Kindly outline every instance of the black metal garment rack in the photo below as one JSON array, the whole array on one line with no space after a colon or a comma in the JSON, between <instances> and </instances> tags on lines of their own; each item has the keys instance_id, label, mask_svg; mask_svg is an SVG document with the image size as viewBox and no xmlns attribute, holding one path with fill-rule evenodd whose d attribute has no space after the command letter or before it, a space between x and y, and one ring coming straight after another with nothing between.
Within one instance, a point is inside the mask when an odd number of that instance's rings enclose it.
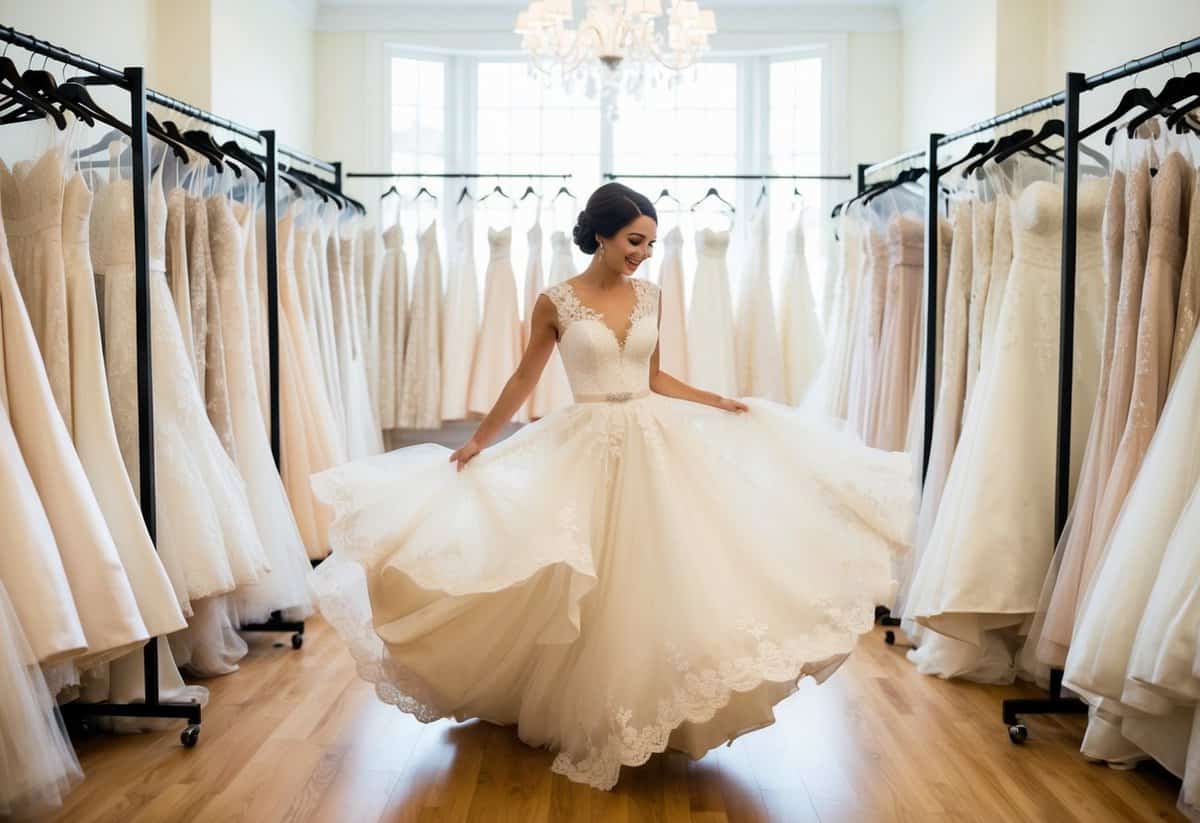
<instances>
[{"instance_id":1,"label":"black metal garment rack","mask_svg":"<svg viewBox=\"0 0 1200 823\"><path fill-rule=\"evenodd\" d=\"M148 213L149 149L146 107L151 102L266 145L266 220L268 337L269 351L270 439L277 470L281 459L280 433L277 220L277 186L280 155L334 175L336 191L341 191L341 163L330 163L277 144L274 130L257 131L148 88L143 67L115 69L6 26L0 26L0 40L88 73L76 81L91 85L113 85L130 95L131 146L135 259L135 317L137 393L139 436L140 509L151 541L157 545L151 341ZM81 722L96 716L182 719L188 722L180 737L185 746L194 746L198 740L201 720L200 704L163 702L158 691L158 640L152 637L143 649L145 702L128 704L70 702L60 707L64 718ZM284 621L277 612L265 623L242 626L247 631L294 632L291 645L299 650L304 632L304 621Z\"/></svg>"},{"instance_id":2,"label":"black metal garment rack","mask_svg":"<svg viewBox=\"0 0 1200 823\"><path fill-rule=\"evenodd\" d=\"M924 155L927 163L925 276L926 280L926 337L925 430L923 464L923 477L928 468L936 387L936 326L938 250L937 239L939 183L938 149L959 140L1058 106L1064 106L1063 186L1059 371L1056 416L1057 426L1056 447L1054 528L1055 546L1060 541L1068 514L1069 496L1075 304L1078 186L1080 142L1079 107L1082 94L1137 73L1200 53L1200 37L1194 38L1089 77L1072 71L1066 75L1065 90L948 134L931 133ZM1026 715L1087 713L1088 704L1062 696L1063 670L1051 669L1048 698L1003 700L1002 717L1013 743L1024 743L1029 731L1018 719ZM881 168L921 158L923 152L915 151L874 166L859 166L859 192L863 192L867 176ZM896 625L883 611L885 625ZM886 642L894 643L894 633L887 632Z\"/></svg>"}]
</instances>

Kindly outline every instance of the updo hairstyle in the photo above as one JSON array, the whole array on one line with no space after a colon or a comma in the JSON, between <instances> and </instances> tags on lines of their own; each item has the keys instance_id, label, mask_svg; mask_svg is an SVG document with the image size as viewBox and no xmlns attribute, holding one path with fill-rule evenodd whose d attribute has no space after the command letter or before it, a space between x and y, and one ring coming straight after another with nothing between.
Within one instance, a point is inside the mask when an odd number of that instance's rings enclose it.
<instances>
[{"instance_id":1,"label":"updo hairstyle","mask_svg":"<svg viewBox=\"0 0 1200 823\"><path fill-rule=\"evenodd\" d=\"M595 190L580 213L573 231L574 243L586 254L594 254L600 246L595 236L611 237L642 214L657 222L657 213L652 203L647 197L620 183L610 182Z\"/></svg>"}]
</instances>

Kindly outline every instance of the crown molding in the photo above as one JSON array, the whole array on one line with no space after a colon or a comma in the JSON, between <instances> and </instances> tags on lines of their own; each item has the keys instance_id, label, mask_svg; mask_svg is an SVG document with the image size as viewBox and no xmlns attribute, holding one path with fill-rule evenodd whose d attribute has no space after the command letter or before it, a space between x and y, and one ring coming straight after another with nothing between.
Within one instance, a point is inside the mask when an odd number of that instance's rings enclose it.
<instances>
[{"instance_id":1,"label":"crown molding","mask_svg":"<svg viewBox=\"0 0 1200 823\"><path fill-rule=\"evenodd\" d=\"M325 32L408 32L446 35L511 33L515 18L515 12L491 6L456 6L433 9L427 5L338 4L334 5L317 3L315 29ZM825 3L793 3L786 5L748 5L737 9L717 7L718 33L778 35L782 32L828 33L839 32L883 32L900 30L900 11L896 6L852 5ZM318 0L299 0L302 4Z\"/></svg>"}]
</instances>

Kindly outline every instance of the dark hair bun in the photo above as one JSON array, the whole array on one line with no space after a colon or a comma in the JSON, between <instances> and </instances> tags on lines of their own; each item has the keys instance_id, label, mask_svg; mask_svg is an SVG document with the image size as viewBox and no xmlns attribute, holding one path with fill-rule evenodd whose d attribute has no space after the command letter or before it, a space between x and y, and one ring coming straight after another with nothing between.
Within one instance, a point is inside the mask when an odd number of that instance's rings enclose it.
<instances>
[{"instance_id":1,"label":"dark hair bun","mask_svg":"<svg viewBox=\"0 0 1200 823\"><path fill-rule=\"evenodd\" d=\"M574 242L585 254L593 254L600 248L596 237L611 237L638 217L644 215L649 217L657 223L657 213L652 203L647 197L620 183L611 182L599 187L588 199L585 209L580 213L573 231Z\"/></svg>"},{"instance_id":2,"label":"dark hair bun","mask_svg":"<svg viewBox=\"0 0 1200 823\"><path fill-rule=\"evenodd\" d=\"M580 211L573 232L573 239L576 245L586 254L594 254L598 249L599 245L595 237L595 232L591 220L586 211Z\"/></svg>"}]
</instances>

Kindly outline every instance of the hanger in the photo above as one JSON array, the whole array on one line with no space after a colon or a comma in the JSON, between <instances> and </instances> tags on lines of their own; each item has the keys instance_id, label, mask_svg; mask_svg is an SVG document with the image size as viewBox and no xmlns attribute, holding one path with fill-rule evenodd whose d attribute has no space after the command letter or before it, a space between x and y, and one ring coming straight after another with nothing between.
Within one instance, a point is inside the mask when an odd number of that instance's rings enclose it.
<instances>
[{"instance_id":1,"label":"hanger","mask_svg":"<svg viewBox=\"0 0 1200 823\"><path fill-rule=\"evenodd\" d=\"M529 196L534 195L540 197L534 189L531 183L527 187L523 194L518 198L518 201L521 202L525 201Z\"/></svg>"},{"instance_id":2,"label":"hanger","mask_svg":"<svg viewBox=\"0 0 1200 823\"><path fill-rule=\"evenodd\" d=\"M924 167L914 167L900 172L895 179L882 185L874 190L866 194L863 200L864 207L880 195L888 191L906 184L912 183L918 181L928 170Z\"/></svg>"},{"instance_id":3,"label":"hanger","mask_svg":"<svg viewBox=\"0 0 1200 823\"><path fill-rule=\"evenodd\" d=\"M558 198L565 195L566 196L573 200L577 199L573 193L568 189L565 183L564 183L555 194L552 202L556 202Z\"/></svg>"},{"instance_id":4,"label":"hanger","mask_svg":"<svg viewBox=\"0 0 1200 823\"><path fill-rule=\"evenodd\" d=\"M414 202L420 199L424 195L431 199L436 203L438 202L438 197L432 193L429 189L424 186L421 186L413 198Z\"/></svg>"},{"instance_id":5,"label":"hanger","mask_svg":"<svg viewBox=\"0 0 1200 823\"><path fill-rule=\"evenodd\" d=\"M1147 89L1140 87L1136 87L1127 91L1122 97L1115 108L1110 114L1086 128L1080 130L1079 137L1081 141L1119 120L1127 114L1137 108L1150 109L1156 105L1155 99Z\"/></svg>"},{"instance_id":6,"label":"hanger","mask_svg":"<svg viewBox=\"0 0 1200 823\"><path fill-rule=\"evenodd\" d=\"M474 203L474 199L470 192L469 185L465 184L464 185L456 202L456 205L461 205L465 199L470 199Z\"/></svg>"},{"instance_id":7,"label":"hanger","mask_svg":"<svg viewBox=\"0 0 1200 823\"><path fill-rule=\"evenodd\" d=\"M1010 147L1021 143L1034 136L1033 129L1023 128L1001 137L996 140L991 147L966 166L961 173L962 178L968 178L994 157L1004 152Z\"/></svg>"},{"instance_id":8,"label":"hanger","mask_svg":"<svg viewBox=\"0 0 1200 823\"><path fill-rule=\"evenodd\" d=\"M386 199L388 197L393 195L400 196L400 192L393 183L380 197L380 200Z\"/></svg>"},{"instance_id":9,"label":"hanger","mask_svg":"<svg viewBox=\"0 0 1200 823\"><path fill-rule=\"evenodd\" d=\"M710 187L703 197L698 200L690 207L690 211L694 211L706 200L710 197L714 197L728 208L731 214L736 214L736 209L732 204L721 196L715 187Z\"/></svg>"},{"instance_id":10,"label":"hanger","mask_svg":"<svg viewBox=\"0 0 1200 823\"><path fill-rule=\"evenodd\" d=\"M482 202L496 194L511 201L511 197L505 193L498 183L491 191L479 198L478 202Z\"/></svg>"},{"instance_id":11,"label":"hanger","mask_svg":"<svg viewBox=\"0 0 1200 823\"><path fill-rule=\"evenodd\" d=\"M265 161L261 163L234 140L229 140L219 146L225 154L241 163L244 167L248 168L255 177L261 182L266 182L266 166Z\"/></svg>"},{"instance_id":12,"label":"hanger","mask_svg":"<svg viewBox=\"0 0 1200 823\"><path fill-rule=\"evenodd\" d=\"M755 203L756 209L768 195L768 187L765 180L761 183L761 187Z\"/></svg>"},{"instance_id":13,"label":"hanger","mask_svg":"<svg viewBox=\"0 0 1200 823\"><path fill-rule=\"evenodd\" d=\"M677 210L682 208L681 202L673 195L669 192L668 188L664 187L658 196L653 202L656 207L661 200L668 199L674 201Z\"/></svg>"}]
</instances>

